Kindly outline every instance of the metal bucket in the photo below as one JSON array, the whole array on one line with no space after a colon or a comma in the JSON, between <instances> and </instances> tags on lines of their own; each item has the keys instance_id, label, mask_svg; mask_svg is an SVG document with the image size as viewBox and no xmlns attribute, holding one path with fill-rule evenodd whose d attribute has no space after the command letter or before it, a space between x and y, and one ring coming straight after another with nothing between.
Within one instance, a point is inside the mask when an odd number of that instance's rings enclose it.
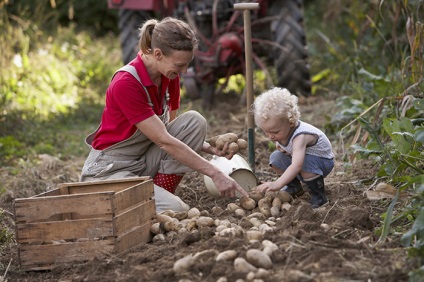
<instances>
[{"instance_id":1,"label":"metal bucket","mask_svg":"<svg viewBox=\"0 0 424 282\"><path fill-rule=\"evenodd\" d=\"M235 154L230 161L224 157L214 156L209 162L218 167L225 173L235 180L242 188L248 192L253 188L257 186L258 180L256 176L253 172L246 160L240 155ZM204 175L204 182L207 189L209 193L215 197L221 197L219 190L218 190L210 177ZM241 195L238 191L235 196L240 197Z\"/></svg>"}]
</instances>

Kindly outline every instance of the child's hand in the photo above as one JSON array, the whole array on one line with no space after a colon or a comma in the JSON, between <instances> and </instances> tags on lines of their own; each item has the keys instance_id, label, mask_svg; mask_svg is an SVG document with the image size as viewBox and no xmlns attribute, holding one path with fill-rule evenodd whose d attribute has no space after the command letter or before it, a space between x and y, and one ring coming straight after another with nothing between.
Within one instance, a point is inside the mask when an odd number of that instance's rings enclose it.
<instances>
[{"instance_id":1,"label":"child's hand","mask_svg":"<svg viewBox=\"0 0 424 282\"><path fill-rule=\"evenodd\" d=\"M266 193L264 192L271 191L278 191L282 188L279 186L277 186L275 182L265 182L256 187L255 190L261 192Z\"/></svg>"}]
</instances>

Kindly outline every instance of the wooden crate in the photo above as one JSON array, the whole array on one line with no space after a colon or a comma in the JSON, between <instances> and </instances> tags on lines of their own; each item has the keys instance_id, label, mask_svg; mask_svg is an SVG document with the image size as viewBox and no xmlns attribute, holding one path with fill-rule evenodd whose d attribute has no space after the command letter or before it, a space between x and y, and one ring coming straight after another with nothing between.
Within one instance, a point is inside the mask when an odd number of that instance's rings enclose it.
<instances>
[{"instance_id":1,"label":"wooden crate","mask_svg":"<svg viewBox=\"0 0 424 282\"><path fill-rule=\"evenodd\" d=\"M148 177L138 177L103 181L68 183L60 184L58 188L29 198L15 199L14 208L19 262L22 269L27 270L40 270L51 269L55 264L81 262L111 254L118 255L151 240L150 226L156 214L155 210L153 181Z\"/></svg>"}]
</instances>

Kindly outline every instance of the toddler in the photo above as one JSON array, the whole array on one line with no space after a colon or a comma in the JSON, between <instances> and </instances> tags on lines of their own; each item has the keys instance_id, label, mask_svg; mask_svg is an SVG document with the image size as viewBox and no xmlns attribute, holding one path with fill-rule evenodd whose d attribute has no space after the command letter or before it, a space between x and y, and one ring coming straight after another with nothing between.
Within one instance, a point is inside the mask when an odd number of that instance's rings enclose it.
<instances>
[{"instance_id":1,"label":"toddler","mask_svg":"<svg viewBox=\"0 0 424 282\"><path fill-rule=\"evenodd\" d=\"M324 179L332 170L334 166L334 157L331 144L326 135L319 129L309 124L299 120L300 116L297 96L293 95L286 89L276 87L265 92L256 98L252 107L256 125L261 128L266 135L270 140L275 142L277 150L270 155L269 164L275 172L281 175L278 179L272 182L264 182L255 189L262 192L284 190L294 197L301 196L304 192L301 182L305 184L311 196L310 204L315 208L322 206L328 202L325 191L324 183Z\"/></svg>"}]
</instances>

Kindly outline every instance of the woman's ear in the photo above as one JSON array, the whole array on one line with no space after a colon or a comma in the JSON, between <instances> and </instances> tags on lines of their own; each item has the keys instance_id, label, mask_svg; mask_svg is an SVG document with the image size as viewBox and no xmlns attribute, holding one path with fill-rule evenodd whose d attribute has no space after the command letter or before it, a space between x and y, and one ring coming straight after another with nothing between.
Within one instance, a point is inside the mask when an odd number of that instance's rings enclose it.
<instances>
[{"instance_id":1,"label":"woman's ear","mask_svg":"<svg viewBox=\"0 0 424 282\"><path fill-rule=\"evenodd\" d=\"M156 48L154 48L153 54L156 60L160 61L162 59L163 55L162 51L160 49Z\"/></svg>"}]
</instances>

